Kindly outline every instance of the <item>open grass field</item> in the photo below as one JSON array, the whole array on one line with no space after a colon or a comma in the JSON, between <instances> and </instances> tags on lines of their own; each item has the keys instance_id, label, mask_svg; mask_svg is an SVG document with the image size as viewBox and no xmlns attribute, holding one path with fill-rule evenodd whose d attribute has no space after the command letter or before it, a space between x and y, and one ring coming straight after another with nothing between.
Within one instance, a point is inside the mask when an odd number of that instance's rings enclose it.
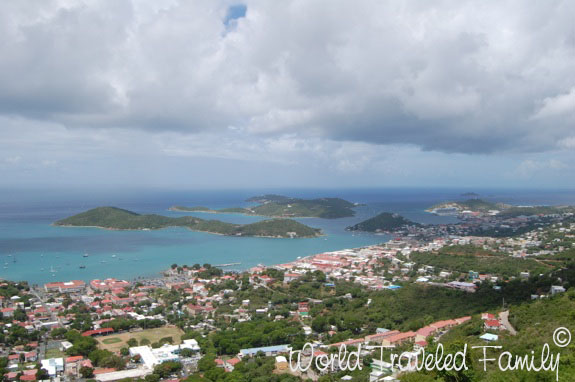
<instances>
[{"instance_id":1,"label":"open grass field","mask_svg":"<svg viewBox=\"0 0 575 382\"><path fill-rule=\"evenodd\" d=\"M64 353L57 348L51 348L53 349L48 349L45 354L45 358L47 359L52 358L57 358L64 357L65 355L65 353Z\"/></svg>"},{"instance_id":2,"label":"open grass field","mask_svg":"<svg viewBox=\"0 0 575 382\"><path fill-rule=\"evenodd\" d=\"M150 344L156 342L165 337L172 337L174 345L182 342L180 338L183 333L178 327L164 327L159 328L149 329L137 332L124 333L96 338L99 344L99 348L114 352L118 351L123 347L128 347L126 342L130 339L135 338L138 342L139 345L143 338L149 340Z\"/></svg>"},{"instance_id":3,"label":"open grass field","mask_svg":"<svg viewBox=\"0 0 575 382\"><path fill-rule=\"evenodd\" d=\"M106 338L101 341L104 344L112 344L122 342L122 339L121 339L117 337L113 337L111 338Z\"/></svg>"}]
</instances>

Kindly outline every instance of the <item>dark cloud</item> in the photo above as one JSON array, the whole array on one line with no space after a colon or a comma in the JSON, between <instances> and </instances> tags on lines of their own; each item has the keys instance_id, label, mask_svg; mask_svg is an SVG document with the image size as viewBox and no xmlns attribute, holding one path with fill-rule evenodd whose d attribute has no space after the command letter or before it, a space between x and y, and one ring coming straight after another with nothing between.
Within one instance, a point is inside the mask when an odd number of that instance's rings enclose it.
<instances>
[{"instance_id":1,"label":"dark cloud","mask_svg":"<svg viewBox=\"0 0 575 382\"><path fill-rule=\"evenodd\" d=\"M415 145L425 150L466 153L523 152L545 151L567 146L575 137L575 59L573 20L575 3L567 0L529 4L513 1L486 2L462 1L455 3L403 1L312 2L297 0L278 2L255 0L239 4L226 1L169 1L91 0L77 1L31 1L3 2L0 6L0 84L0 114L50 121L72 127L128 127L155 131L226 134L232 127L253 136L274 137L290 134L317 139Z\"/></svg>"}]
</instances>

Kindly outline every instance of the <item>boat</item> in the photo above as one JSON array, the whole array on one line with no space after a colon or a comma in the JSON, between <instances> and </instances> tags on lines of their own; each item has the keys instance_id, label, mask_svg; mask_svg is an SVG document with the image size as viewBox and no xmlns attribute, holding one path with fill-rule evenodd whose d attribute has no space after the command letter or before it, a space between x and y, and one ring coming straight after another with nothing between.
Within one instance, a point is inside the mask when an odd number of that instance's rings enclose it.
<instances>
[{"instance_id":1,"label":"boat","mask_svg":"<svg viewBox=\"0 0 575 382\"><path fill-rule=\"evenodd\" d=\"M85 265L81 265L80 267L79 265L79 269L84 269L87 267Z\"/></svg>"},{"instance_id":2,"label":"boat","mask_svg":"<svg viewBox=\"0 0 575 382\"><path fill-rule=\"evenodd\" d=\"M220 264L214 265L214 267L227 267L236 265L240 265L242 263L237 262L236 263L232 263Z\"/></svg>"},{"instance_id":3,"label":"boat","mask_svg":"<svg viewBox=\"0 0 575 382\"><path fill-rule=\"evenodd\" d=\"M112 255L113 258L117 257L116 256L116 254Z\"/></svg>"},{"instance_id":4,"label":"boat","mask_svg":"<svg viewBox=\"0 0 575 382\"><path fill-rule=\"evenodd\" d=\"M89 256L88 253L86 253L82 256L84 257L88 257Z\"/></svg>"}]
</instances>

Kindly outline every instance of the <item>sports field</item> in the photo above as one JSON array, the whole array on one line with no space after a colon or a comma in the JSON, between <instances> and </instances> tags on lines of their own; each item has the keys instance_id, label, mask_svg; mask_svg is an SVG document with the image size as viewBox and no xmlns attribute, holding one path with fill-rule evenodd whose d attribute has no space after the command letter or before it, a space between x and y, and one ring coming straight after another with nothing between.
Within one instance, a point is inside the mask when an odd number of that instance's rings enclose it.
<instances>
[{"instance_id":1,"label":"sports field","mask_svg":"<svg viewBox=\"0 0 575 382\"><path fill-rule=\"evenodd\" d=\"M182 342L180 338L183 333L178 327L164 327L159 328L149 329L137 332L130 332L113 335L98 337L96 338L99 344L99 348L115 352L120 350L123 347L129 347L126 342L131 338L135 338L139 344L142 339L146 339L149 340L150 344L156 342L165 337L172 337L174 345Z\"/></svg>"}]
</instances>

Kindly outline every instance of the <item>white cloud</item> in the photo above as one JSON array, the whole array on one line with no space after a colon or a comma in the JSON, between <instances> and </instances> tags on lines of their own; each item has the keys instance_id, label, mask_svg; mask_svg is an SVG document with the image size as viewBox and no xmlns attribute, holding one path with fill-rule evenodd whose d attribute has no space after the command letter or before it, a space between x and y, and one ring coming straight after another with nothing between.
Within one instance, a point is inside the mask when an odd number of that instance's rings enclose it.
<instances>
[{"instance_id":1,"label":"white cloud","mask_svg":"<svg viewBox=\"0 0 575 382\"><path fill-rule=\"evenodd\" d=\"M569 115L575 115L575 86L567 93L557 95L553 97L546 97L542 102L542 106L536 113L533 118L537 119L541 119L553 117L559 117Z\"/></svg>"},{"instance_id":2,"label":"white cloud","mask_svg":"<svg viewBox=\"0 0 575 382\"><path fill-rule=\"evenodd\" d=\"M512 0L480 4L469 0L452 4L364 0L359 2L293 0L282 2L246 0L247 12L228 32L223 22L231 1L134 1L128 0L36 1L0 3L0 46L4 59L0 61L0 113L56 122L71 127L125 127L167 131L225 133L231 125L252 133L278 136L294 133L311 138L384 144L404 143L447 152L479 152L548 150L568 134L570 121L555 120L541 139L542 117L568 113L575 99L575 54L571 15L575 12L575 2L561 1L525 5Z\"/></svg>"}]
</instances>

